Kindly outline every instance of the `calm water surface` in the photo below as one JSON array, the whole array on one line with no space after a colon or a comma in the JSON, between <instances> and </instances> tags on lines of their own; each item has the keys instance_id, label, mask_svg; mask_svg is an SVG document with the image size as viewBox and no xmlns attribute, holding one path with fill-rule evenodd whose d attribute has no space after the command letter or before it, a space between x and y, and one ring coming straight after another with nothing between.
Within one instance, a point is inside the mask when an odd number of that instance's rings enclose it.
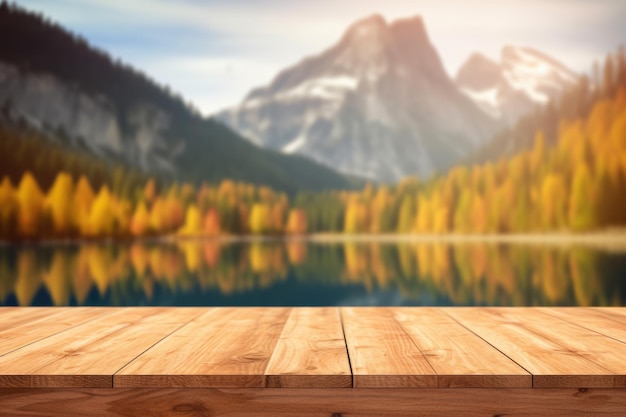
<instances>
[{"instance_id":1,"label":"calm water surface","mask_svg":"<svg viewBox=\"0 0 626 417\"><path fill-rule=\"evenodd\" d=\"M626 253L611 253L586 247L567 248L536 245L477 243L356 242L324 243L290 240L243 242L228 242L211 240L187 240L174 242L88 243L68 245L25 245L0 247L0 305L96 305L119 306L147 305L242 306L260 305L317 306L355 305L496 305L515 306L538 305L626 305Z\"/></svg>"}]
</instances>

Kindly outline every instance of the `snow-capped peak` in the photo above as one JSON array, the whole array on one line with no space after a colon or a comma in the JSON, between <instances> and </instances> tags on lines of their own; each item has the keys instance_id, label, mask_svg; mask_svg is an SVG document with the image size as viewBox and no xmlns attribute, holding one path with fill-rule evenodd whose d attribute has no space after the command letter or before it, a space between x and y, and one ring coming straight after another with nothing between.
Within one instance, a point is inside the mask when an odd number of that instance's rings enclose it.
<instances>
[{"instance_id":1,"label":"snow-capped peak","mask_svg":"<svg viewBox=\"0 0 626 417\"><path fill-rule=\"evenodd\" d=\"M576 82L577 76L562 64L546 55L532 48L508 45L502 48L500 62L496 63L479 54L473 54L460 69L456 78L457 84L464 93L473 100L487 113L507 123L513 122L522 115L530 111L537 105L546 104L549 100L557 98L564 89Z\"/></svg>"},{"instance_id":2,"label":"snow-capped peak","mask_svg":"<svg viewBox=\"0 0 626 417\"><path fill-rule=\"evenodd\" d=\"M380 14L375 14L362 19L354 23L346 32L344 36L344 41L350 40L356 42L361 42L370 40L375 37L379 37L381 33L385 32L387 29L387 22Z\"/></svg>"},{"instance_id":3,"label":"snow-capped peak","mask_svg":"<svg viewBox=\"0 0 626 417\"><path fill-rule=\"evenodd\" d=\"M283 152L305 155L343 172L377 180L392 181L411 174L429 175L434 170L447 167L488 139L495 129L493 121L461 94L447 75L436 51L430 42L422 18L415 17L387 23L380 15L374 15L353 23L334 46L281 72L266 86L252 91L240 105L218 114L218 118L258 144Z\"/></svg>"},{"instance_id":4,"label":"snow-capped peak","mask_svg":"<svg viewBox=\"0 0 626 417\"><path fill-rule=\"evenodd\" d=\"M576 75L560 63L542 53L530 48L510 46L505 46L502 51L502 63L503 75L511 87L526 94L533 102L545 103L560 93L565 85L576 83Z\"/></svg>"}]
</instances>

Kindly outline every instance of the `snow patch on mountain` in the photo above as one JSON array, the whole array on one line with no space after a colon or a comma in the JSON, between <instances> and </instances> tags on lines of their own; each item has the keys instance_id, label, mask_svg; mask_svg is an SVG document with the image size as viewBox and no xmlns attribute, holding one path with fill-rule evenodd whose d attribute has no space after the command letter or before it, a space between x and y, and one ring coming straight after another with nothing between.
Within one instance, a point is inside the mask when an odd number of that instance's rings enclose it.
<instances>
[{"instance_id":1,"label":"snow patch on mountain","mask_svg":"<svg viewBox=\"0 0 626 417\"><path fill-rule=\"evenodd\" d=\"M498 96L499 92L498 88L494 87L490 88L480 91L473 90L462 86L461 90L463 93L474 101L486 112L490 115L495 118L499 117L501 113Z\"/></svg>"},{"instance_id":2,"label":"snow patch on mountain","mask_svg":"<svg viewBox=\"0 0 626 417\"><path fill-rule=\"evenodd\" d=\"M317 98L327 100L340 100L345 96L346 92L354 90L358 84L358 80L352 76L343 75L335 77L322 77L315 79L307 80L293 88L276 95L272 98L279 100L287 100L305 98Z\"/></svg>"},{"instance_id":3,"label":"snow patch on mountain","mask_svg":"<svg viewBox=\"0 0 626 417\"><path fill-rule=\"evenodd\" d=\"M506 124L514 123L519 117L531 111L536 105L545 105L551 100L558 98L563 90L574 84L577 80L577 75L568 69L564 65L544 54L531 48L515 46L505 46L502 50L499 64L479 54L472 54L458 72L456 79L457 84L463 93L474 101L489 115Z\"/></svg>"},{"instance_id":4,"label":"snow patch on mountain","mask_svg":"<svg viewBox=\"0 0 626 417\"><path fill-rule=\"evenodd\" d=\"M285 153L293 153L295 152L307 142L307 139L305 135L303 135L296 138L291 142L284 146L281 150Z\"/></svg>"}]
</instances>

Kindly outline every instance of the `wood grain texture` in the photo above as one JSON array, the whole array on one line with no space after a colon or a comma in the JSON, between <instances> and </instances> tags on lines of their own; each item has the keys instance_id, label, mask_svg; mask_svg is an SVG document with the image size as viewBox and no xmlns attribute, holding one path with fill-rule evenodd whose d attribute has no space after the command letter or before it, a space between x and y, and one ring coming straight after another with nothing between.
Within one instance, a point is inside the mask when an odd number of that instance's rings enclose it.
<instances>
[{"instance_id":1,"label":"wood grain texture","mask_svg":"<svg viewBox=\"0 0 626 417\"><path fill-rule=\"evenodd\" d=\"M14 327L17 327L25 323L29 323L50 315L56 311L61 311L66 309L64 308L36 307L23 308L19 307L0 307L0 332L8 330Z\"/></svg>"},{"instance_id":2,"label":"wood grain texture","mask_svg":"<svg viewBox=\"0 0 626 417\"><path fill-rule=\"evenodd\" d=\"M621 308L231 308L12 308L0 309L0 387L23 388L65 387L174 388L249 388L314 389L331 387L382 388L478 388L485 389L518 387L551 388L626 388L626 309Z\"/></svg>"},{"instance_id":3,"label":"wood grain texture","mask_svg":"<svg viewBox=\"0 0 626 417\"><path fill-rule=\"evenodd\" d=\"M620 319L621 316L616 315L600 310L591 308L569 307L563 307L561 308L537 308L538 311L559 318L568 322L615 339L620 341L626 344L626 317Z\"/></svg>"},{"instance_id":4,"label":"wood grain texture","mask_svg":"<svg viewBox=\"0 0 626 417\"><path fill-rule=\"evenodd\" d=\"M615 307L595 307L593 308L586 308L586 310L592 311L598 314L600 314L612 320L622 324L626 326L626 308L622 307L617 308Z\"/></svg>"},{"instance_id":5,"label":"wood grain texture","mask_svg":"<svg viewBox=\"0 0 626 417\"><path fill-rule=\"evenodd\" d=\"M111 387L114 373L161 339L200 313L198 309L146 308L129 308L127 309L114 309L100 317L20 348L0 358L0 385L10 387Z\"/></svg>"},{"instance_id":6,"label":"wood grain texture","mask_svg":"<svg viewBox=\"0 0 626 417\"><path fill-rule=\"evenodd\" d=\"M420 350L437 374L439 387L454 387L458 388L467 387L506 387L515 388L532 387L532 377L529 373L489 344L439 310L432 308L406 308L392 308L393 315Z\"/></svg>"},{"instance_id":7,"label":"wood grain texture","mask_svg":"<svg viewBox=\"0 0 626 417\"><path fill-rule=\"evenodd\" d=\"M338 308L293 308L272 355L265 373L267 387L339 387L348 388L352 387L352 376Z\"/></svg>"},{"instance_id":8,"label":"wood grain texture","mask_svg":"<svg viewBox=\"0 0 626 417\"><path fill-rule=\"evenodd\" d=\"M142 389L117 388L109 389L54 390L50 389L0 389L0 402L4 413L11 416L88 417L184 416L257 417L357 417L391 416L404 417L492 417L496 416L519 417L623 417L626 409L626 390L608 389L478 389L468 388L428 389L377 389L373 388L337 389L296 389L292 388L234 389Z\"/></svg>"},{"instance_id":9,"label":"wood grain texture","mask_svg":"<svg viewBox=\"0 0 626 417\"><path fill-rule=\"evenodd\" d=\"M353 387L437 387L437 374L424 356L395 319L388 308L346 307L341 310L345 336L353 374Z\"/></svg>"},{"instance_id":10,"label":"wood grain texture","mask_svg":"<svg viewBox=\"0 0 626 417\"><path fill-rule=\"evenodd\" d=\"M265 370L279 338L290 311L288 308L215 308L208 311L156 345L119 371L114 378L114 386L120 387L265 387Z\"/></svg>"},{"instance_id":11,"label":"wood grain texture","mask_svg":"<svg viewBox=\"0 0 626 417\"><path fill-rule=\"evenodd\" d=\"M626 355L626 345L607 337L542 313L535 309L501 308L453 308L444 311L533 374L533 387L577 387L596 388L613 387L622 383L616 376L626 374L626 363L623 359Z\"/></svg>"},{"instance_id":12,"label":"wood grain texture","mask_svg":"<svg viewBox=\"0 0 626 417\"><path fill-rule=\"evenodd\" d=\"M61 308L20 308L13 314L6 314L0 308L0 356L4 355L19 348L81 324L110 313L112 309L104 308L76 307Z\"/></svg>"},{"instance_id":13,"label":"wood grain texture","mask_svg":"<svg viewBox=\"0 0 626 417\"><path fill-rule=\"evenodd\" d=\"M595 308L591 308L591 309L612 315L614 315L616 319L622 322L626 319L626 308L624 307L593 307Z\"/></svg>"}]
</instances>

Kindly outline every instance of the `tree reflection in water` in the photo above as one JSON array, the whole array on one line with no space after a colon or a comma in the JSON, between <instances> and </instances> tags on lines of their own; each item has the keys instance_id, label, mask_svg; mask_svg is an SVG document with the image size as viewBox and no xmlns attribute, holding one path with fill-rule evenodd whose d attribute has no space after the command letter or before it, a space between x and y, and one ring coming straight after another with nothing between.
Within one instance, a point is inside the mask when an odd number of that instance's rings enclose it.
<instances>
[{"instance_id":1,"label":"tree reflection in water","mask_svg":"<svg viewBox=\"0 0 626 417\"><path fill-rule=\"evenodd\" d=\"M566 248L534 245L479 243L387 243L373 242L313 243L301 240L234 242L214 240L182 240L175 242L137 242L129 244L106 244L88 243L77 245L7 246L0 248L0 305L7 305L221 305L228 304L263 305L265 297L272 296L271 304L300 305L333 305L344 302L336 297L354 300L352 292L363 294L393 294L395 302L411 305L573 305L586 306L624 305L626 300L626 278L621 273L626 265L626 254L609 253L585 247Z\"/></svg>"}]
</instances>

